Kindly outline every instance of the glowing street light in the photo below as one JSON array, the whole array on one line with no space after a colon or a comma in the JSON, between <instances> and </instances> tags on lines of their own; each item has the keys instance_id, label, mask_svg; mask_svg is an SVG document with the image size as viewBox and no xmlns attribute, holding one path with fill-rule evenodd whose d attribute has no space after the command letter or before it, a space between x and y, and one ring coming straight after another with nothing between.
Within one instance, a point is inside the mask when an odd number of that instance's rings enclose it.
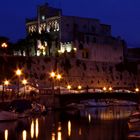
<instances>
[{"instance_id":1,"label":"glowing street light","mask_svg":"<svg viewBox=\"0 0 140 140\"><path fill-rule=\"evenodd\" d=\"M67 85L67 89L69 90L70 93L71 87L72 89L71 85Z\"/></svg>"},{"instance_id":2,"label":"glowing street light","mask_svg":"<svg viewBox=\"0 0 140 140\"><path fill-rule=\"evenodd\" d=\"M10 84L9 80L5 80L4 83L4 85L5 87L9 85ZM7 89L6 90L7 92Z\"/></svg>"},{"instance_id":3,"label":"glowing street light","mask_svg":"<svg viewBox=\"0 0 140 140\"><path fill-rule=\"evenodd\" d=\"M109 91L112 91L112 87L109 87Z\"/></svg>"},{"instance_id":4,"label":"glowing street light","mask_svg":"<svg viewBox=\"0 0 140 140\"><path fill-rule=\"evenodd\" d=\"M103 91L106 91L108 89L105 87L103 87Z\"/></svg>"},{"instance_id":5,"label":"glowing street light","mask_svg":"<svg viewBox=\"0 0 140 140\"><path fill-rule=\"evenodd\" d=\"M82 88L81 84L80 86L79 84L78 89L81 90Z\"/></svg>"},{"instance_id":6,"label":"glowing street light","mask_svg":"<svg viewBox=\"0 0 140 140\"><path fill-rule=\"evenodd\" d=\"M6 42L3 42L1 45L2 48L7 48L8 46Z\"/></svg>"},{"instance_id":7,"label":"glowing street light","mask_svg":"<svg viewBox=\"0 0 140 140\"><path fill-rule=\"evenodd\" d=\"M4 83L5 86L7 86L11 83L7 80L5 80Z\"/></svg>"},{"instance_id":8,"label":"glowing street light","mask_svg":"<svg viewBox=\"0 0 140 140\"><path fill-rule=\"evenodd\" d=\"M67 89L71 90L69 89L71 89L71 85L67 85Z\"/></svg>"},{"instance_id":9,"label":"glowing street light","mask_svg":"<svg viewBox=\"0 0 140 140\"><path fill-rule=\"evenodd\" d=\"M57 74L56 77L57 80L61 80L62 76L59 74Z\"/></svg>"},{"instance_id":10,"label":"glowing street light","mask_svg":"<svg viewBox=\"0 0 140 140\"><path fill-rule=\"evenodd\" d=\"M20 77L22 74L22 70L21 69L17 69L15 73L16 73L16 75Z\"/></svg>"},{"instance_id":11,"label":"glowing street light","mask_svg":"<svg viewBox=\"0 0 140 140\"><path fill-rule=\"evenodd\" d=\"M23 85L26 85L27 84L27 80L25 79L23 79L22 82Z\"/></svg>"},{"instance_id":12,"label":"glowing street light","mask_svg":"<svg viewBox=\"0 0 140 140\"><path fill-rule=\"evenodd\" d=\"M136 87L135 92L139 92L139 88L137 88Z\"/></svg>"},{"instance_id":13,"label":"glowing street light","mask_svg":"<svg viewBox=\"0 0 140 140\"><path fill-rule=\"evenodd\" d=\"M55 72L51 72L50 75L51 78L54 78L56 76Z\"/></svg>"}]
</instances>

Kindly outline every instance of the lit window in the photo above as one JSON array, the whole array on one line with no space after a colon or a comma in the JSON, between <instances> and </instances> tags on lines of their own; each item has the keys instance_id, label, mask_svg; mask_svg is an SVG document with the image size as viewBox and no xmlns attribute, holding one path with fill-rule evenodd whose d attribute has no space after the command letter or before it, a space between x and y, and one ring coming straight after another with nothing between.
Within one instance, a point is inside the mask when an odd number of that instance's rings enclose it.
<instances>
[{"instance_id":1,"label":"lit window","mask_svg":"<svg viewBox=\"0 0 140 140\"><path fill-rule=\"evenodd\" d=\"M45 20L45 16L43 14L42 19L43 20Z\"/></svg>"}]
</instances>

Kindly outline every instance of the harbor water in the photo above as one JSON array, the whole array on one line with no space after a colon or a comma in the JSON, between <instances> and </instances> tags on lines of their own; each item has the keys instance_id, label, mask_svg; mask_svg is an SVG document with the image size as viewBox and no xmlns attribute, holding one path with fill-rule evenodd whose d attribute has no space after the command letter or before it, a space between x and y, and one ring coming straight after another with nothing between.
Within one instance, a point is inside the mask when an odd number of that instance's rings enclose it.
<instances>
[{"instance_id":1,"label":"harbor water","mask_svg":"<svg viewBox=\"0 0 140 140\"><path fill-rule=\"evenodd\" d=\"M127 140L128 130L127 120L130 115L135 109L135 107L127 106L109 106L107 107L92 107L77 109L58 110L56 111L48 111L47 115L35 116L29 117L9 122L0 122L0 140L77 140L112 140Z\"/></svg>"}]
</instances>

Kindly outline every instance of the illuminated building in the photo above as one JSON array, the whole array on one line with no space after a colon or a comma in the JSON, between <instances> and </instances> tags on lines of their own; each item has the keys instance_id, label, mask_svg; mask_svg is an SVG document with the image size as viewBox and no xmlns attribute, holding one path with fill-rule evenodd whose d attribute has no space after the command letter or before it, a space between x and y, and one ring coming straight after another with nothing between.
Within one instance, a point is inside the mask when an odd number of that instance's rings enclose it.
<instances>
[{"instance_id":1,"label":"illuminated building","mask_svg":"<svg viewBox=\"0 0 140 140\"><path fill-rule=\"evenodd\" d=\"M67 53L74 52L75 56L79 59L86 59L95 61L106 62L122 62L123 60L123 52L125 45L124 41L119 37L118 38L112 37L111 32L111 26L109 25L103 24L97 19L90 18L86 18L70 16L66 16L62 14L62 10L60 9L51 7L47 4L40 6L37 9L37 18L33 19L27 19L26 22L26 26L27 34L32 37L35 37L36 32L37 33L41 36L41 39L43 35L43 41L42 41L38 39L37 44L37 55L44 55L51 56L60 55L64 53Z\"/></svg>"}]
</instances>

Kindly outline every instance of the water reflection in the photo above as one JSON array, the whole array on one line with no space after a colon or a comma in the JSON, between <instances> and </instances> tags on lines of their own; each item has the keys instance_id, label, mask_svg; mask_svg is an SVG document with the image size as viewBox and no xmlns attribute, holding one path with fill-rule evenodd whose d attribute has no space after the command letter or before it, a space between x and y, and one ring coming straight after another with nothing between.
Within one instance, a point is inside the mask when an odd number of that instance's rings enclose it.
<instances>
[{"instance_id":1,"label":"water reflection","mask_svg":"<svg viewBox=\"0 0 140 140\"><path fill-rule=\"evenodd\" d=\"M34 120L32 120L31 125L30 133L31 135L32 140L34 137Z\"/></svg>"},{"instance_id":2,"label":"water reflection","mask_svg":"<svg viewBox=\"0 0 140 140\"><path fill-rule=\"evenodd\" d=\"M4 133L5 139L6 140L8 140L8 130L6 129Z\"/></svg>"},{"instance_id":3,"label":"water reflection","mask_svg":"<svg viewBox=\"0 0 140 140\"><path fill-rule=\"evenodd\" d=\"M26 130L23 130L22 135L23 140L26 140L27 138L27 134Z\"/></svg>"},{"instance_id":4,"label":"water reflection","mask_svg":"<svg viewBox=\"0 0 140 140\"><path fill-rule=\"evenodd\" d=\"M68 121L68 136L71 136L71 121Z\"/></svg>"},{"instance_id":5,"label":"water reflection","mask_svg":"<svg viewBox=\"0 0 140 140\"><path fill-rule=\"evenodd\" d=\"M32 118L21 119L20 121L16 121L13 123L0 123L0 132L4 132L0 134L0 140L26 140L33 139L44 140L48 139L53 140L73 140L77 139L84 140L92 140L94 137L94 140L126 140L127 136L127 118L130 114L136 108L132 107L105 107L103 108L86 108L85 110L81 110L79 115L75 117L75 114L71 115L64 116L63 112L61 113L60 111L56 112L48 112L47 116L42 116L35 118L30 117Z\"/></svg>"},{"instance_id":6,"label":"water reflection","mask_svg":"<svg viewBox=\"0 0 140 140\"><path fill-rule=\"evenodd\" d=\"M89 124L91 121L91 116L92 115L88 114L88 118Z\"/></svg>"},{"instance_id":7,"label":"water reflection","mask_svg":"<svg viewBox=\"0 0 140 140\"><path fill-rule=\"evenodd\" d=\"M79 135L82 135L82 131L80 127L79 130Z\"/></svg>"},{"instance_id":8,"label":"water reflection","mask_svg":"<svg viewBox=\"0 0 140 140\"><path fill-rule=\"evenodd\" d=\"M36 121L35 126L36 138L38 138L39 132L39 126L38 119L36 119L35 123Z\"/></svg>"},{"instance_id":9,"label":"water reflection","mask_svg":"<svg viewBox=\"0 0 140 140\"><path fill-rule=\"evenodd\" d=\"M133 108L128 106L129 107L114 107L110 106L112 107L108 107L92 108L88 108L82 112L81 111L82 116L87 116L88 113L88 119L90 123L91 119L91 118L105 120L111 120L120 119L124 119L128 117L131 113L133 110Z\"/></svg>"},{"instance_id":10,"label":"water reflection","mask_svg":"<svg viewBox=\"0 0 140 140\"><path fill-rule=\"evenodd\" d=\"M56 133L52 132L52 139L50 140L55 140L55 134Z\"/></svg>"},{"instance_id":11,"label":"water reflection","mask_svg":"<svg viewBox=\"0 0 140 140\"><path fill-rule=\"evenodd\" d=\"M38 138L39 134L39 123L38 118L34 119L36 120L32 119L30 129L30 134L32 140L34 137Z\"/></svg>"},{"instance_id":12,"label":"water reflection","mask_svg":"<svg viewBox=\"0 0 140 140\"><path fill-rule=\"evenodd\" d=\"M59 122L57 135L57 140L62 140L62 135L61 128L62 130L61 126L61 122Z\"/></svg>"}]
</instances>

